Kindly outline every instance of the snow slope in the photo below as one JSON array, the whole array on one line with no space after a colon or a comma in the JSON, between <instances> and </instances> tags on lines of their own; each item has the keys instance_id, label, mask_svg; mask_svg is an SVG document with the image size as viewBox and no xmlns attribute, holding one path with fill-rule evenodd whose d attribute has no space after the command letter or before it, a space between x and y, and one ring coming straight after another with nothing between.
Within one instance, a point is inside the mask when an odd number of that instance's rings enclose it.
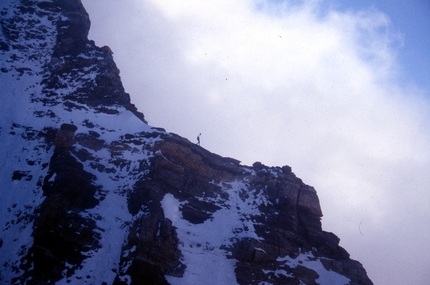
<instances>
[{"instance_id":1,"label":"snow slope","mask_svg":"<svg viewBox=\"0 0 430 285\"><path fill-rule=\"evenodd\" d=\"M3 244L0 248L0 264L4 265L0 273L0 283L4 284L23 274L20 264L33 243L32 229L35 212L44 199L42 191L42 182L48 171L48 165L54 150L54 145L47 145L42 133L48 128L58 129L62 123L72 123L78 126L78 133L96 132L105 145L110 145L126 134L146 132L156 132L123 107L117 106L118 114L108 114L97 112L87 106L70 111L63 101L46 104L42 100L50 90L45 88L42 83L49 74L48 66L51 62L57 31L56 23L59 19L59 15L34 6L35 11L23 12L24 7L17 1L2 1L0 7L2 11L2 31L0 35L1 51L1 63L0 84L1 88L0 123L0 139L2 147L0 154L1 171L0 182L0 193L2 200L0 210L0 237ZM93 276L84 282L90 284L112 283L116 274L111 270L117 268L121 251L121 247L127 232L125 225L132 218L127 208L125 189L131 186L142 173L134 173L141 163L152 155L141 150L124 151L117 157L131 162L125 167L115 167L110 173L94 170L90 161L84 162L85 168L93 173L97 178L96 183L100 185L104 192L104 199L94 208L79 214L85 217L97 217L97 225L101 234L101 249L86 253L88 257L76 272L74 278L80 282L86 276ZM61 95L73 93L84 82L94 80L96 76L91 67L84 67L80 74L68 77L55 92ZM78 145L74 151L78 152L84 148L102 165L110 165L111 154L105 147L97 151ZM65 278L57 284L67 284L71 278ZM147 139L145 144L150 145L155 139Z\"/></svg>"}]
</instances>

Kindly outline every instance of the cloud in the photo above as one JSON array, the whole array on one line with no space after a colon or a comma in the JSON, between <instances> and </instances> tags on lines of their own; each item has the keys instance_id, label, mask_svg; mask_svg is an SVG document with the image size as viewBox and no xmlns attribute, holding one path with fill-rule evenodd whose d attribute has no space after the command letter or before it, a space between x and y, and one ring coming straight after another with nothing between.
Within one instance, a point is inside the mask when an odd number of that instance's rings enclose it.
<instances>
[{"instance_id":1,"label":"cloud","mask_svg":"<svg viewBox=\"0 0 430 285\"><path fill-rule=\"evenodd\" d=\"M318 191L324 215L322 228L336 233L341 239L341 244L364 265L375 284L425 284L430 276L427 272L429 250L424 248L430 237L430 215L427 205L430 197L428 173L430 158L428 119L429 109L428 90L421 90L403 80L397 58L403 44L402 35L393 32L388 17L375 9L341 12L325 7L323 1L306 1L291 6L290 2L250 1L132 1L116 4L93 1L83 1L94 23L90 35L98 45L108 44L112 49L126 89L150 123L194 140L198 133L202 131L202 146L221 155L234 157L249 165L258 160L268 165L290 165L295 173Z\"/></svg>"}]
</instances>

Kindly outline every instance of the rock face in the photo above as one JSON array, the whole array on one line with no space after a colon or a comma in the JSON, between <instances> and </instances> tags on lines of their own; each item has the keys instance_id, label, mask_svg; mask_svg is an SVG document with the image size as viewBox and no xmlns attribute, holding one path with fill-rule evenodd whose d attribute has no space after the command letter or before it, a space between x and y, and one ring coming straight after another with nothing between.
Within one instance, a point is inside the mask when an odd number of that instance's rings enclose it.
<instances>
[{"instance_id":1,"label":"rock face","mask_svg":"<svg viewBox=\"0 0 430 285\"><path fill-rule=\"evenodd\" d=\"M258 162L246 167L235 159L218 156L181 137L147 125L144 117L131 102L123 87L109 47L100 48L87 38L90 23L88 15L79 0L52 1L8 0L0 4L1 28L0 46L1 62L2 101L0 133L1 157L0 258L0 284L338 284L365 285L372 284L360 263L350 259L347 251L339 246L339 240L334 234L323 231L320 220L322 213L316 191L296 177L289 166L269 167Z\"/></svg>"}]
</instances>

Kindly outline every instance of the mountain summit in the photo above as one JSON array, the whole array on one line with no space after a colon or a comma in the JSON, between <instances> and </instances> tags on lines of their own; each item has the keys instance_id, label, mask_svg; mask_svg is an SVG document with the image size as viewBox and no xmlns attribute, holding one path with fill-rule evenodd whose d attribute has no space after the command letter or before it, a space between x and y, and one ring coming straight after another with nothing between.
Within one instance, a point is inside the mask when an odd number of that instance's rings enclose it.
<instances>
[{"instance_id":1,"label":"mountain summit","mask_svg":"<svg viewBox=\"0 0 430 285\"><path fill-rule=\"evenodd\" d=\"M237 160L219 156L182 137L148 125L143 116L130 101L130 96L125 92L110 48L97 46L87 38L91 20L79 0L3 0L0 4L1 103L0 138L1 151L0 264L0 284L338 284L365 285L372 284L361 264L349 258L347 251L338 245L339 239L333 234L322 230L320 219L322 215L316 191L294 175L289 166L269 167L257 162L250 166L241 165Z\"/></svg>"}]
</instances>

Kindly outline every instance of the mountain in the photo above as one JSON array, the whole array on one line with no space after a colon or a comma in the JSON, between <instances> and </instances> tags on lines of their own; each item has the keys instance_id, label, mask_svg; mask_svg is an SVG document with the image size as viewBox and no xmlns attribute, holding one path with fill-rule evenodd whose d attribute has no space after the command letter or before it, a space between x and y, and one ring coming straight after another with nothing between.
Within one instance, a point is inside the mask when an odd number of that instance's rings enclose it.
<instances>
[{"instance_id":1,"label":"mountain","mask_svg":"<svg viewBox=\"0 0 430 285\"><path fill-rule=\"evenodd\" d=\"M1 99L0 142L1 179L0 236L0 284L338 284L365 285L372 284L361 264L349 258L347 251L339 246L339 238L321 228L322 213L316 191L296 176L289 166L269 167L257 162L250 166L241 165L238 160L219 156L180 136L148 125L143 114L136 109L124 89L110 49L98 46L87 38L91 20L79 0L3 0L0 4L1 29L0 42L1 65L0 72Z\"/></svg>"}]
</instances>

